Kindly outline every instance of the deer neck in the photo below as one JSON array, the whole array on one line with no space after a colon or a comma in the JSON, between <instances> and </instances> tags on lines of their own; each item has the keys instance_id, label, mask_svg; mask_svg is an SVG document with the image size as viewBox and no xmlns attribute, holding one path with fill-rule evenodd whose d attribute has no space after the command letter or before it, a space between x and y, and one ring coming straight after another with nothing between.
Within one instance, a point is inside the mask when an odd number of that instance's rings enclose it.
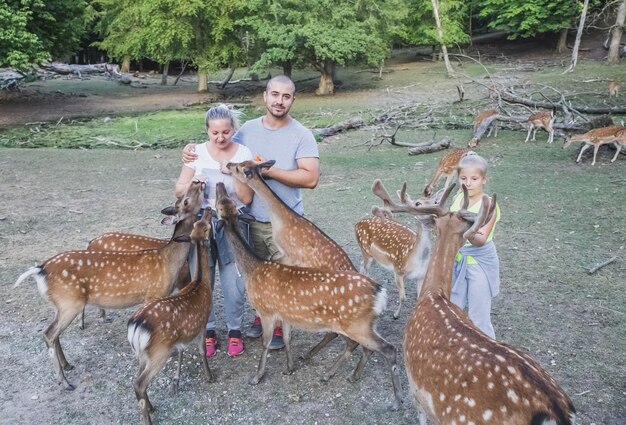
<instances>
[{"instance_id":1,"label":"deer neck","mask_svg":"<svg viewBox=\"0 0 626 425\"><path fill-rule=\"evenodd\" d=\"M246 278L246 282L248 281L248 277L262 262L252 251L249 245L245 241L239 231L237 222L226 222L224 230L233 250L235 256L238 269Z\"/></svg>"},{"instance_id":2,"label":"deer neck","mask_svg":"<svg viewBox=\"0 0 626 425\"><path fill-rule=\"evenodd\" d=\"M196 273L193 279L195 281L201 282L205 279L207 279L207 283L210 275L209 264L209 250L208 245L209 241L200 240L196 245L197 258L197 262Z\"/></svg>"},{"instance_id":3,"label":"deer neck","mask_svg":"<svg viewBox=\"0 0 626 425\"><path fill-rule=\"evenodd\" d=\"M275 193L269 186L265 180L258 174L254 178L248 181L248 185L262 198L267 208L273 225L275 226L281 223L285 217L289 217L291 214L295 214L292 209L287 206Z\"/></svg>"},{"instance_id":4,"label":"deer neck","mask_svg":"<svg viewBox=\"0 0 626 425\"><path fill-rule=\"evenodd\" d=\"M465 242L460 234L450 233L448 234L441 234L436 244L430 259L430 264L425 277L419 297L428 292L435 293L439 293L449 300L452 286L452 276L456 254Z\"/></svg>"},{"instance_id":5,"label":"deer neck","mask_svg":"<svg viewBox=\"0 0 626 425\"><path fill-rule=\"evenodd\" d=\"M193 223L195 220L195 216L190 216L176 223L173 234L172 239L178 236L185 235L189 235L193 227Z\"/></svg>"}]
</instances>

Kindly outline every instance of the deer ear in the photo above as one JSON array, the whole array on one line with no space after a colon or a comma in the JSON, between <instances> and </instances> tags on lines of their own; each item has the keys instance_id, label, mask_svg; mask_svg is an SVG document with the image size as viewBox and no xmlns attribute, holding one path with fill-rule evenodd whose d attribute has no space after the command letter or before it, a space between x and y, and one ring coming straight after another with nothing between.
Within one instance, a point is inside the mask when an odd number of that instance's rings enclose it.
<instances>
[{"instance_id":1,"label":"deer ear","mask_svg":"<svg viewBox=\"0 0 626 425\"><path fill-rule=\"evenodd\" d=\"M161 222L161 224L168 225L173 225L177 224L180 220L179 216L177 215L171 215L164 217Z\"/></svg>"},{"instance_id":2,"label":"deer ear","mask_svg":"<svg viewBox=\"0 0 626 425\"><path fill-rule=\"evenodd\" d=\"M436 220L435 216L431 215L425 215L421 216L416 216L417 220L421 223L429 230L433 230L436 226Z\"/></svg>"},{"instance_id":3,"label":"deer ear","mask_svg":"<svg viewBox=\"0 0 626 425\"><path fill-rule=\"evenodd\" d=\"M191 239L189 235L179 235L172 239L172 241L182 243L187 242L191 242Z\"/></svg>"},{"instance_id":4,"label":"deer ear","mask_svg":"<svg viewBox=\"0 0 626 425\"><path fill-rule=\"evenodd\" d=\"M174 206L169 206L167 207L162 209L161 212L162 214L167 215L173 216L175 214L175 210L176 211Z\"/></svg>"}]
</instances>

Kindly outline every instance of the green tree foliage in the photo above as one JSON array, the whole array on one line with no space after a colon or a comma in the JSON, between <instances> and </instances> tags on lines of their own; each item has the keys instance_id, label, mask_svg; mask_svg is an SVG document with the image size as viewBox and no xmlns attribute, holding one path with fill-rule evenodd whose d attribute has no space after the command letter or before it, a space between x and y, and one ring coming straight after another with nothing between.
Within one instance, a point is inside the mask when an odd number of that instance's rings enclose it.
<instances>
[{"instance_id":1,"label":"green tree foliage","mask_svg":"<svg viewBox=\"0 0 626 425\"><path fill-rule=\"evenodd\" d=\"M54 58L60 58L74 52L77 47L84 32L88 19L89 11L84 0L2 0L0 4L0 66L9 66L24 71L34 64Z\"/></svg>"},{"instance_id":2,"label":"green tree foliage","mask_svg":"<svg viewBox=\"0 0 626 425\"><path fill-rule=\"evenodd\" d=\"M489 20L489 27L509 31L509 39L528 38L543 33L555 33L564 28L570 28L576 18L580 13L582 6L582 2L578 0L481 0L479 6L480 10L479 14Z\"/></svg>"},{"instance_id":3,"label":"green tree foliage","mask_svg":"<svg viewBox=\"0 0 626 425\"><path fill-rule=\"evenodd\" d=\"M439 12L444 35L443 44L448 45L461 44L469 42L470 38L469 18L470 14L471 1L457 0L439 0ZM411 44L418 45L439 45L439 40L431 0L409 0L409 10L407 28L407 39Z\"/></svg>"},{"instance_id":4,"label":"green tree foliage","mask_svg":"<svg viewBox=\"0 0 626 425\"><path fill-rule=\"evenodd\" d=\"M298 66L307 64L312 66L322 74L318 94L331 94L334 89L332 78L335 66L358 63L378 65L390 54L390 46L393 39L404 36L404 20L406 16L406 2L402 0L303 0L254 0L250 2L251 14L247 21L264 47L254 68L258 69L272 65L292 64Z\"/></svg>"}]
</instances>

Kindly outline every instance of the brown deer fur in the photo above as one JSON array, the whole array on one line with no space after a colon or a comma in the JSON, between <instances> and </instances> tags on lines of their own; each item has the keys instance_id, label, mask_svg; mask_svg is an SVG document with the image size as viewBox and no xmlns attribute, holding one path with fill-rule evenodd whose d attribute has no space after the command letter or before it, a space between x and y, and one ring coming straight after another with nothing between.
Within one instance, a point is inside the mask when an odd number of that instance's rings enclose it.
<instances>
[{"instance_id":1,"label":"brown deer fur","mask_svg":"<svg viewBox=\"0 0 626 425\"><path fill-rule=\"evenodd\" d=\"M442 157L435 173L424 189L424 196L431 196L434 190L438 184L442 177L446 177L446 180L444 188L448 187L457 170L457 167L460 161L467 153L469 149L463 148L457 148Z\"/></svg>"},{"instance_id":2,"label":"brown deer fur","mask_svg":"<svg viewBox=\"0 0 626 425\"><path fill-rule=\"evenodd\" d=\"M611 81L608 86L609 97L615 96L616 97L619 95L620 85L617 81Z\"/></svg>"},{"instance_id":3,"label":"brown deer fur","mask_svg":"<svg viewBox=\"0 0 626 425\"><path fill-rule=\"evenodd\" d=\"M400 387L396 358L396 349L379 336L375 329L375 321L384 308L386 301L386 290L367 277L351 270L339 271L323 268L307 268L285 265L257 258L239 233L236 205L227 195L223 184L217 183L217 212L220 219L219 225L225 226L225 233L233 249L239 270L245 278L246 288L250 303L256 310L262 322L264 347L257 373L248 382L256 385L264 375L267 356L275 322L279 320L283 322L283 334L287 359L287 373L293 373L293 362L290 345L291 326L310 331L335 332L345 337L347 347L323 379L327 379L335 374L341 364L347 359L358 344L362 345L364 354L350 380L357 380L361 377L364 366L372 351L380 352L390 365L394 395L393 407L398 408L401 402Z\"/></svg>"},{"instance_id":4,"label":"brown deer fur","mask_svg":"<svg viewBox=\"0 0 626 425\"><path fill-rule=\"evenodd\" d=\"M529 117L527 121L528 125L528 133L525 142L528 142L532 131L532 141L536 140L535 136L538 129L542 128L549 133L548 143L550 144L553 142L554 132L553 126L555 118L553 111L548 112L538 112L532 113Z\"/></svg>"},{"instance_id":5,"label":"brown deer fur","mask_svg":"<svg viewBox=\"0 0 626 425\"><path fill-rule=\"evenodd\" d=\"M592 166L595 165L597 153L601 145L613 143L616 148L616 152L611 162L615 161L621 150L622 146L626 145L626 128L622 126L609 126L600 128L593 129L581 135L568 135L565 139L564 148L568 147L573 142L584 142L585 144L581 149L576 161L577 163L581 161L582 155L587 149L593 146L594 150L592 164Z\"/></svg>"},{"instance_id":6,"label":"brown deer fur","mask_svg":"<svg viewBox=\"0 0 626 425\"><path fill-rule=\"evenodd\" d=\"M426 416L437 425L467 424L548 425L572 425L575 419L575 409L567 394L539 364L523 352L509 345L495 341L476 328L463 311L449 300L452 284L452 272L456 254L468 238L490 219L495 209L495 194L491 201L484 195L480 214L467 212L468 196L465 187L465 202L460 211L450 213L440 207L416 207L411 210L403 206L403 211L434 217L437 234L437 240L417 304L405 327L404 344L404 356L411 393L418 405L420 424L426 425Z\"/></svg>"},{"instance_id":7,"label":"brown deer fur","mask_svg":"<svg viewBox=\"0 0 626 425\"><path fill-rule=\"evenodd\" d=\"M101 251L69 251L61 253L47 260L40 266L32 268L21 275L14 286L30 276L35 276L40 293L48 298L55 306L57 311L54 319L44 333L44 338L57 373L57 380L68 390L75 389L64 376L63 369L72 369L63 353L59 340L59 336L71 322L83 309L85 305L90 304L103 308L125 308L149 300L166 296L171 293L181 266L187 259L190 244L175 242L176 237L190 233L202 200L205 183L192 183L187 193L176 202L176 215L164 218L164 223L176 224L173 240L161 249L125 252Z\"/></svg>"},{"instance_id":8,"label":"brown deer fur","mask_svg":"<svg viewBox=\"0 0 626 425\"><path fill-rule=\"evenodd\" d=\"M139 373L134 382L134 388L141 412L144 425L151 425L150 413L154 410L147 394L147 388L153 379L165 365L172 351L178 348L178 363L174 379L174 388L178 389L183 350L184 346L196 340L200 349L200 357L207 380L211 382L213 378L204 353L204 331L212 305L211 273L209 267L209 250L208 243L211 232L211 208L206 208L202 218L194 224L190 239L196 247L198 259L195 278L177 295L150 301L136 311L128 321L128 340L139 361Z\"/></svg>"}]
</instances>

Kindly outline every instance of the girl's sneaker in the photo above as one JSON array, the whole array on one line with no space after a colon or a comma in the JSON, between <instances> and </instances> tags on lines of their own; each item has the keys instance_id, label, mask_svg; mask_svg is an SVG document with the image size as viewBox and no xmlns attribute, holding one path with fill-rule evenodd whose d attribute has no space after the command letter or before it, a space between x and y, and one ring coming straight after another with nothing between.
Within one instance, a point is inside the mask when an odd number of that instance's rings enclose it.
<instances>
[{"instance_id":1,"label":"girl's sneaker","mask_svg":"<svg viewBox=\"0 0 626 425\"><path fill-rule=\"evenodd\" d=\"M205 343L205 357L213 357L216 353L216 347L217 343L216 332L213 330L207 330L206 332Z\"/></svg>"},{"instance_id":2,"label":"girl's sneaker","mask_svg":"<svg viewBox=\"0 0 626 425\"><path fill-rule=\"evenodd\" d=\"M228 337L228 345L227 354L232 357L238 356L243 353L244 349L243 341L241 331L237 330L230 330Z\"/></svg>"}]
</instances>

